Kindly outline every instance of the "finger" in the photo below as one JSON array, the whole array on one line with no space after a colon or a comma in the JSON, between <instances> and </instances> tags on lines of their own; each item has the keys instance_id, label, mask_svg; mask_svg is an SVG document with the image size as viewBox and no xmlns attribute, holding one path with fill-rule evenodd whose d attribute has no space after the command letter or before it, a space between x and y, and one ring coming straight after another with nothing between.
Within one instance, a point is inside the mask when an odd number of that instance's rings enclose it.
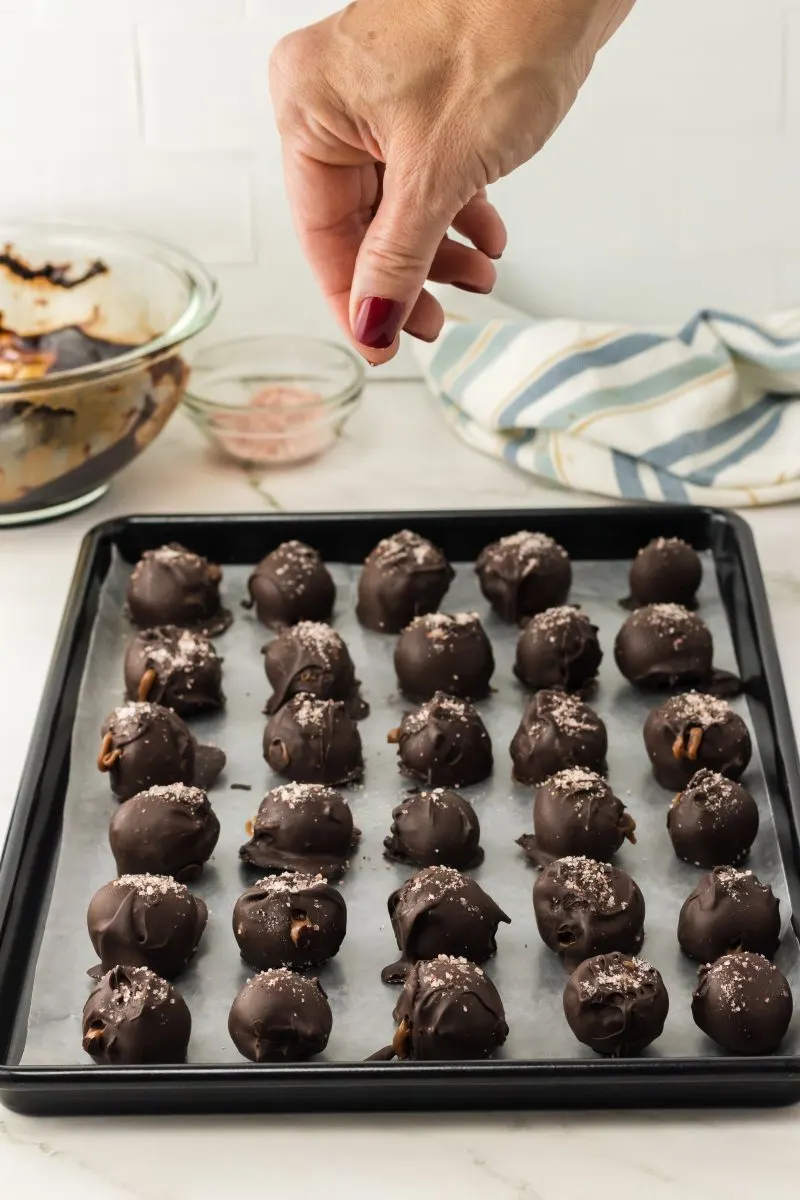
<instances>
[{"instance_id":1,"label":"finger","mask_svg":"<svg viewBox=\"0 0 800 1200\"><path fill-rule=\"evenodd\" d=\"M430 178L394 166L391 159L384 172L382 200L365 235L357 258L350 305L350 316L354 336L365 346L380 350L394 349L397 336L418 299L437 250L446 234L455 209L441 187L441 172L430 172Z\"/></svg>"},{"instance_id":2,"label":"finger","mask_svg":"<svg viewBox=\"0 0 800 1200\"><path fill-rule=\"evenodd\" d=\"M485 190L481 189L460 211L453 220L452 225L454 229L465 237L490 258L499 259L507 245L507 232L503 221L493 204L488 201Z\"/></svg>"},{"instance_id":3,"label":"finger","mask_svg":"<svg viewBox=\"0 0 800 1200\"><path fill-rule=\"evenodd\" d=\"M440 283L451 284L463 290L487 294L491 291L496 282L497 272L492 262L482 252L469 247L446 236L437 250L428 276L431 281Z\"/></svg>"},{"instance_id":4,"label":"finger","mask_svg":"<svg viewBox=\"0 0 800 1200\"><path fill-rule=\"evenodd\" d=\"M350 295L357 256L380 195L380 181L373 163L355 161L351 164L333 165L319 161L288 147L284 155L284 168L287 192L300 244L326 298L348 339L361 354L364 350L353 335L349 315ZM369 356L370 362L379 362L390 356L372 352Z\"/></svg>"},{"instance_id":5,"label":"finger","mask_svg":"<svg viewBox=\"0 0 800 1200\"><path fill-rule=\"evenodd\" d=\"M404 326L404 331L411 336L423 341L432 342L439 336L444 322L444 313L441 305L435 297L423 289L420 294Z\"/></svg>"}]
</instances>

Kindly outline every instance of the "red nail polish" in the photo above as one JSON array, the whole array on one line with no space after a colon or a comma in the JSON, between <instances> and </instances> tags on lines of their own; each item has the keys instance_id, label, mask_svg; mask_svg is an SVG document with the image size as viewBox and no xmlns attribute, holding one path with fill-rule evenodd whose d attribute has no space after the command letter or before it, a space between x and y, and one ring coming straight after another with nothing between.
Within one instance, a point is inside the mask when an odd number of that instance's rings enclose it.
<instances>
[{"instance_id":1,"label":"red nail polish","mask_svg":"<svg viewBox=\"0 0 800 1200\"><path fill-rule=\"evenodd\" d=\"M404 306L396 300L378 297L367 297L359 305L353 325L353 333L357 341L363 345L378 349L385 349L391 346L400 329Z\"/></svg>"},{"instance_id":2,"label":"red nail polish","mask_svg":"<svg viewBox=\"0 0 800 1200\"><path fill-rule=\"evenodd\" d=\"M468 284L456 281L452 281L452 286L459 289L470 293L487 295L491 293L492 288L481 288Z\"/></svg>"}]
</instances>

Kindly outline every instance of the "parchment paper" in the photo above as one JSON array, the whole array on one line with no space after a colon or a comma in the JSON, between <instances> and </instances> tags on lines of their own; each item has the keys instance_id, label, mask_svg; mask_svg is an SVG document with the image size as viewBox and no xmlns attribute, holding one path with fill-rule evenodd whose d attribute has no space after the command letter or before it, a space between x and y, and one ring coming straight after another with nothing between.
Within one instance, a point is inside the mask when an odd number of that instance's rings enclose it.
<instances>
[{"instance_id":1,"label":"parchment paper","mask_svg":"<svg viewBox=\"0 0 800 1200\"><path fill-rule=\"evenodd\" d=\"M80 1015L91 984L83 972L96 961L86 930L85 911L93 892L116 874L106 834L115 803L95 764L101 720L122 698L122 660L131 630L122 608L130 566L116 560L105 582L74 731L72 762L57 877L37 964L23 1064L91 1064L80 1048ZM386 735L409 706L397 694L392 663L394 638L362 630L354 616L356 566L332 565L338 593L334 623L348 642L372 715L360 724L367 766L364 784L347 791L362 838L342 887L349 909L348 935L338 956L318 972L333 1006L333 1032L323 1060L359 1061L392 1039L391 1013L399 991L380 982L380 969L397 957L386 908L387 896L413 871L382 858L382 841L390 826L391 811L410 784L397 772L395 747L386 744ZM512 1059L593 1058L592 1052L575 1041L563 1015L561 998L566 976L558 960L540 942L533 918L531 892L535 874L514 842L519 834L532 830L532 791L511 781L508 747L527 695L511 671L518 632L491 616L470 566L460 566L443 608L480 612L495 647L497 692L480 706L495 747L495 773L487 783L463 790L479 812L486 859L474 875L513 920L498 930L498 956L487 965L504 1001L511 1034L501 1056ZM224 747L229 766L210 796L223 828L216 853L194 888L209 903L210 921L198 957L177 983L194 1016L190 1063L242 1062L226 1032L230 1003L251 972L242 964L230 925L235 897L260 874L240 865L237 852L264 791L278 782L261 759L262 711L268 692L260 648L270 636L240 605L250 567L225 567L224 599L235 613L234 626L215 643L224 659L225 712L191 722L196 737ZM615 860L640 883L647 905L643 955L661 970L671 999L665 1034L646 1052L651 1056L714 1056L720 1053L693 1025L689 1004L697 969L679 950L675 932L680 906L703 872L676 859L664 824L671 795L653 781L641 738L643 719L659 698L640 695L621 678L612 659L613 637L626 615L616 601L626 593L627 562L575 562L571 601L582 604L598 626L605 655L593 704L609 726L609 781L637 820L637 845L626 844ZM744 779L758 801L762 825L748 865L780 895L785 933L777 960L800 1000L800 949L789 925L788 892L758 750ZM710 558L706 559L700 611L714 634L716 666L736 670L735 657ZM783 1044L783 1052L798 1053L800 1018ZM250 784L252 791L230 790L233 783ZM747 719L746 701L734 702Z\"/></svg>"}]
</instances>

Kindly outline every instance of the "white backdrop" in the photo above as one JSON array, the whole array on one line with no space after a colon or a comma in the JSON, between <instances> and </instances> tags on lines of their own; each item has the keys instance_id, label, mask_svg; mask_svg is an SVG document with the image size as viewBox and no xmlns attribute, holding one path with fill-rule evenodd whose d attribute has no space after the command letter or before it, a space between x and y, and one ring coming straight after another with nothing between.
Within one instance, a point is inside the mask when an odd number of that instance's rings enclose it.
<instances>
[{"instance_id":1,"label":"white backdrop","mask_svg":"<svg viewBox=\"0 0 800 1200\"><path fill-rule=\"evenodd\" d=\"M571 117L537 161L497 187L495 196L510 226L511 243L501 267L501 296L537 312L648 321L678 321L699 306L718 305L753 313L800 302L800 5L776 0L640 0L630 20L602 56ZM214 264L227 299L215 333L330 329L327 316L291 236L266 88L266 63L271 46L284 31L335 10L331 0L0 0L0 109L3 113L3 152L0 161L0 217L55 217L122 224L180 241Z\"/></svg>"}]
</instances>

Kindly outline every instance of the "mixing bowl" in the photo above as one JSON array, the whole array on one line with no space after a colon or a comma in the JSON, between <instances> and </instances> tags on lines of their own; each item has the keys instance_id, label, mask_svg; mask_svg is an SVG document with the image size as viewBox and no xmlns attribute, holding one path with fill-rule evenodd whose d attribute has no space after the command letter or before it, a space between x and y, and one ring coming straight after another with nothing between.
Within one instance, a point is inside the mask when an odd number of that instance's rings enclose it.
<instances>
[{"instance_id":1,"label":"mixing bowl","mask_svg":"<svg viewBox=\"0 0 800 1200\"><path fill-rule=\"evenodd\" d=\"M138 236L66 225L0 224L0 526L68 514L100 497L113 477L155 439L179 404L189 375L179 349L211 321L219 301L216 283L201 264L181 250Z\"/></svg>"}]
</instances>

